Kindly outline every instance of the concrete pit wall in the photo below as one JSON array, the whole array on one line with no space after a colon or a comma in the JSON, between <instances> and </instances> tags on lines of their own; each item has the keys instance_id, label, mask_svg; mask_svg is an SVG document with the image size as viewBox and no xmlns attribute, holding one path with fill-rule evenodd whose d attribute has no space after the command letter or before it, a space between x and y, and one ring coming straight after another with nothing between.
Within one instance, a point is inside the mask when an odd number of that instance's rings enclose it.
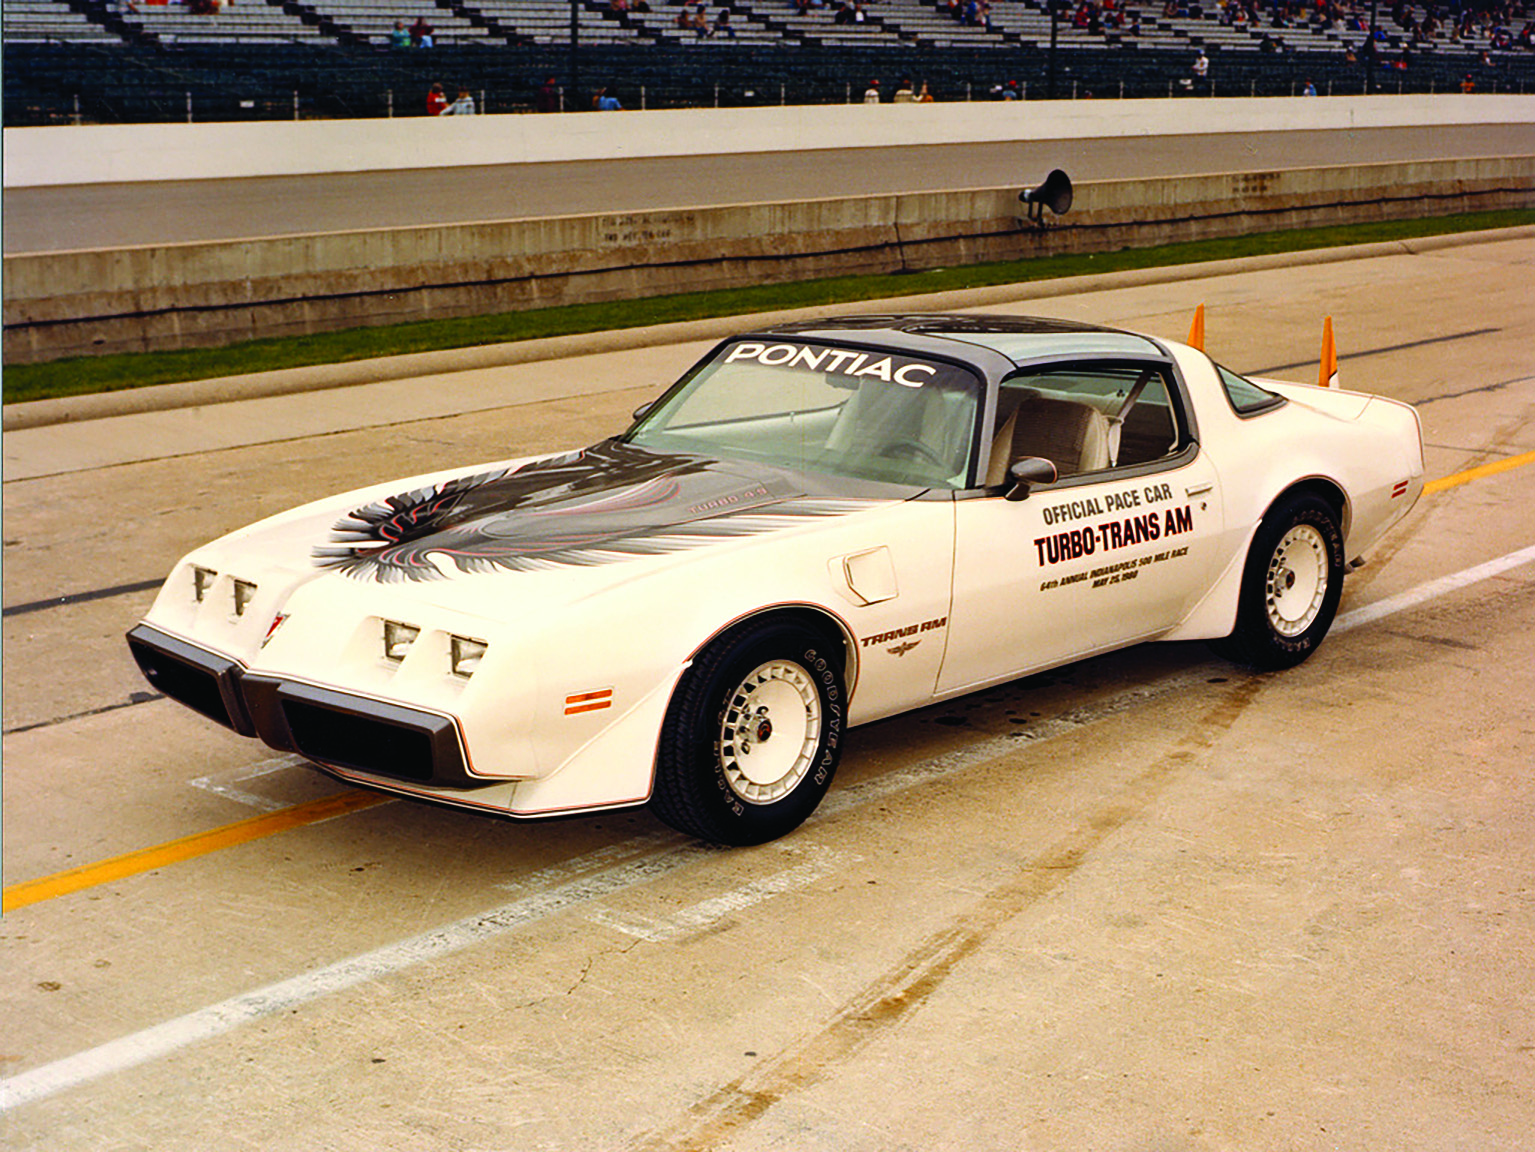
<instances>
[{"instance_id":1,"label":"concrete pit wall","mask_svg":"<svg viewBox=\"0 0 1535 1152\"><path fill-rule=\"evenodd\" d=\"M6 258L4 357L15 364L73 355L215 346L246 339L844 275L890 273L1062 253L1097 252L1262 231L1535 206L1535 156L1380 164L1082 184L1071 212L1038 229L1022 221L1017 187L354 232L160 247L23 255Z\"/></svg>"},{"instance_id":2,"label":"concrete pit wall","mask_svg":"<svg viewBox=\"0 0 1535 1152\"><path fill-rule=\"evenodd\" d=\"M1316 130L1357 131L1396 127L1442 127L1450 144L1457 124L1535 124L1535 95L1436 95L1257 99L1237 98L987 102L864 106L860 104L654 111L622 114L512 115L374 120L65 126L4 129L3 168L6 188L393 170L405 159L415 169L665 156L720 155L941 144Z\"/></svg>"}]
</instances>

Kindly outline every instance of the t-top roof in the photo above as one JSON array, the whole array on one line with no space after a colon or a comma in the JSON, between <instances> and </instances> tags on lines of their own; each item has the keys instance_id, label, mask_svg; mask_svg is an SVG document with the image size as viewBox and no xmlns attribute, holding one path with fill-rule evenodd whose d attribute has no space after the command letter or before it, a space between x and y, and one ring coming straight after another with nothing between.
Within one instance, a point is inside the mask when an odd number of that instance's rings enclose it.
<instances>
[{"instance_id":1,"label":"t-top roof","mask_svg":"<svg viewBox=\"0 0 1535 1152\"><path fill-rule=\"evenodd\" d=\"M1060 319L979 313L858 315L808 320L773 326L770 332L830 336L840 333L870 334L878 332L949 340L991 349L1018 364L1056 359L1166 356L1165 351L1149 338L1112 328Z\"/></svg>"}]
</instances>

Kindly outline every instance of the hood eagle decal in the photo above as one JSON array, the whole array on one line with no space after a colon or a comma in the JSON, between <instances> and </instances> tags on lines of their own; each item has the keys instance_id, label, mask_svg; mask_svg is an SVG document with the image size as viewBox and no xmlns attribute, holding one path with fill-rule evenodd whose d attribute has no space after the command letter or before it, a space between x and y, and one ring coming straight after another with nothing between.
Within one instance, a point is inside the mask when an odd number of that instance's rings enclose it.
<instances>
[{"instance_id":1,"label":"hood eagle decal","mask_svg":"<svg viewBox=\"0 0 1535 1152\"><path fill-rule=\"evenodd\" d=\"M598 565L691 549L717 541L762 534L813 519L847 514L885 501L810 497L780 473L762 472L692 456L666 455L608 441L592 448L511 469L481 473L394 495L352 511L333 526L330 542L314 548L314 563L359 579L385 582L445 579L447 566L464 574Z\"/></svg>"}]
</instances>

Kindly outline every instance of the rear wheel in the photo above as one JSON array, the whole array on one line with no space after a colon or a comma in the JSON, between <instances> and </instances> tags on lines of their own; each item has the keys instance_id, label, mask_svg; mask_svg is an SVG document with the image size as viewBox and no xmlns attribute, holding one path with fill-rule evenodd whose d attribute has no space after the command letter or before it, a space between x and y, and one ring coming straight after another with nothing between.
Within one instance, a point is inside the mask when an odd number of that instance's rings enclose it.
<instances>
[{"instance_id":1,"label":"rear wheel","mask_svg":"<svg viewBox=\"0 0 1535 1152\"><path fill-rule=\"evenodd\" d=\"M1336 512L1327 502L1314 495L1300 494L1277 503L1258 527L1246 563L1236 625L1231 635L1213 645L1225 657L1266 671L1294 666L1307 658L1320 644L1333 621L1341 593L1344 566L1342 537Z\"/></svg>"},{"instance_id":2,"label":"rear wheel","mask_svg":"<svg viewBox=\"0 0 1535 1152\"><path fill-rule=\"evenodd\" d=\"M652 809L668 824L700 839L731 845L757 844L784 835L808 817L828 790L840 755L846 700L840 648L818 631L796 622L767 620L726 633L705 649L684 675L670 705L661 736Z\"/></svg>"}]
</instances>

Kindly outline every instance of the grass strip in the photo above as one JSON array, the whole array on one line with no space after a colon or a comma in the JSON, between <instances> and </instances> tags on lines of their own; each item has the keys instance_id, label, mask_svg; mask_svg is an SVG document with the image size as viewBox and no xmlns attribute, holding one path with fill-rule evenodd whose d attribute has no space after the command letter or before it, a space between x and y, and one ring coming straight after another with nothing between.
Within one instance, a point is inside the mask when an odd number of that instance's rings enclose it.
<instances>
[{"instance_id":1,"label":"grass strip","mask_svg":"<svg viewBox=\"0 0 1535 1152\"><path fill-rule=\"evenodd\" d=\"M1063 255L899 274L824 279L591 304L572 305L478 317L415 322L287 338L254 340L217 348L71 358L44 363L5 366L4 403L86 394L262 371L743 314L1123 271L1535 224L1535 210L1510 210L1273 232L1095 254Z\"/></svg>"}]
</instances>

